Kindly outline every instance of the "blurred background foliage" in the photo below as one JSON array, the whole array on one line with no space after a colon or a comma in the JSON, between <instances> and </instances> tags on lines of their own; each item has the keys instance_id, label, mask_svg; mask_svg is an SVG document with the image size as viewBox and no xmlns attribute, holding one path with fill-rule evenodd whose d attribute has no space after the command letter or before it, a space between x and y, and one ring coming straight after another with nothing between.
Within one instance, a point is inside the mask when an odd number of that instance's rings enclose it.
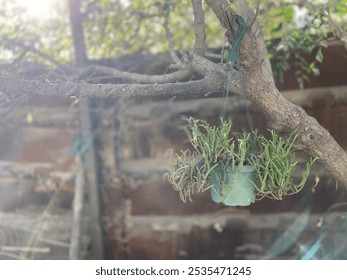
<instances>
[{"instance_id":1,"label":"blurred background foliage","mask_svg":"<svg viewBox=\"0 0 347 280\"><path fill-rule=\"evenodd\" d=\"M135 53L148 54L168 51L169 47L165 25L169 26L175 50L192 48L194 43L193 20L193 13L190 1L159 0L81 0L81 7L87 54L88 59L104 59L122 56ZM347 0L283 0L277 1L261 0L259 14L257 19L261 26L272 63L275 78L280 81L283 77L284 72L290 68L288 61L291 55L295 55L295 63L299 66L296 74L302 87L310 74L320 75L316 64L324 59L322 49L327 46L329 38L333 38L331 21L335 23L343 30L347 30ZM53 57L63 63L73 63L74 56L72 35L69 17L69 0L59 1L53 0L52 10L49 16L41 17L29 16L24 7L15 1L0 0L0 62L26 59L30 61L34 60L43 62L42 58L27 50L23 50L22 44L28 47L37 49ZM215 16L203 1L205 16L208 48L218 49L226 43L223 30ZM311 54L315 51L315 58L312 62L305 59L305 54ZM249 0L250 6L255 10L257 0Z\"/></svg>"}]
</instances>

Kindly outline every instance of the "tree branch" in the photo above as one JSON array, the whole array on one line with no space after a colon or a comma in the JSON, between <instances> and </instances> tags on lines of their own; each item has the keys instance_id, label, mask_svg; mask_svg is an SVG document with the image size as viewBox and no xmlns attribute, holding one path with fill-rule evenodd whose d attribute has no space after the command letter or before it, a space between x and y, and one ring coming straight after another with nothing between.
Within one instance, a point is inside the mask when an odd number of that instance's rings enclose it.
<instances>
[{"instance_id":1,"label":"tree branch","mask_svg":"<svg viewBox=\"0 0 347 280\"><path fill-rule=\"evenodd\" d=\"M265 47L260 33L254 35L249 31L248 36L244 36L241 51L241 64L245 65L238 70L243 72L244 82L249 98L266 116L269 122L269 126L277 131L287 134L294 132L298 134L298 140L299 148L304 150L313 156L319 156L321 161L336 180L347 186L347 155L330 134L318 124L316 120L308 116L303 109L285 100L275 86L272 75L262 51ZM190 98L196 96L202 96L211 92L222 92L227 75L224 67L207 60L195 53L188 53L188 63L193 70L203 76L203 80L176 83L154 84L105 84L71 83L55 84L36 81L19 80L0 76L0 105L6 105L13 100L22 96L34 94L38 95L76 97L80 98L87 97L115 98L166 99L173 97L184 98ZM205 0L219 18L222 25L228 30L227 35L231 41L233 28L227 21L234 14L226 0ZM241 95L237 69L231 72L231 82L227 85L230 91ZM163 82L173 80L172 76L183 72L183 70L170 74L164 75ZM145 81L148 77L143 75L131 78ZM241 7L239 11L242 16L247 9ZM156 76L152 81L158 80L160 76ZM130 74L126 74L129 78Z\"/></svg>"},{"instance_id":2,"label":"tree branch","mask_svg":"<svg viewBox=\"0 0 347 280\"><path fill-rule=\"evenodd\" d=\"M197 54L204 55L206 50L206 34L205 29L204 12L202 6L201 0L191 0L192 5L194 14L194 33L195 37L194 50Z\"/></svg>"},{"instance_id":3,"label":"tree branch","mask_svg":"<svg viewBox=\"0 0 347 280\"><path fill-rule=\"evenodd\" d=\"M80 10L81 8L81 0L69 0L69 5L70 19L72 31L72 35L74 44L74 48L75 60L76 65L81 66L86 64L87 60L87 53L84 35L83 20L83 15Z\"/></svg>"},{"instance_id":4,"label":"tree branch","mask_svg":"<svg viewBox=\"0 0 347 280\"><path fill-rule=\"evenodd\" d=\"M179 83L153 84L146 85L136 84L89 84L84 82L74 83L64 83L56 84L39 81L32 81L3 77L0 76L0 92L3 100L0 99L0 106L6 106L8 103L25 95L33 95L72 97L82 98L86 97L113 98L120 98L159 99L167 99L172 97L183 98L190 98L203 95L203 94L213 92L219 86L214 77L209 77L201 80Z\"/></svg>"},{"instance_id":5,"label":"tree branch","mask_svg":"<svg viewBox=\"0 0 347 280\"><path fill-rule=\"evenodd\" d=\"M244 71L244 83L248 93L249 99L257 105L266 116L270 127L279 132L289 134L293 132L298 133L298 146L312 156L318 156L320 160L329 171L335 179L347 187L347 153L338 145L333 137L313 118L308 116L302 108L287 101L279 92L274 83L270 72L267 68L265 63L259 63L256 65L250 65L264 41L259 41L259 37L253 36L245 36L244 46L247 50L243 50L242 62L246 62L247 71ZM225 0L206 0L207 4L211 7L213 11L217 11L216 15L222 24L224 24L224 16L230 8ZM231 91L236 85L229 85ZM227 7L224 13L219 10Z\"/></svg>"},{"instance_id":6,"label":"tree branch","mask_svg":"<svg viewBox=\"0 0 347 280\"><path fill-rule=\"evenodd\" d=\"M120 71L109 67L93 65L88 67L82 71L79 78L88 82L97 82L101 81L105 79L116 78L123 79L125 80L142 84L146 84L161 83L159 84L181 81L190 77L194 72L188 67L184 67L175 72L163 75L147 75Z\"/></svg>"},{"instance_id":7,"label":"tree branch","mask_svg":"<svg viewBox=\"0 0 347 280\"><path fill-rule=\"evenodd\" d=\"M75 72L79 69L78 68L71 66L62 64L51 56L41 51L36 49L35 47L26 45L26 44L17 40L11 39L3 35L1 35L1 37L3 40L11 45L19 47L25 51L29 51L43 58L54 65L55 65L63 70L67 70Z\"/></svg>"},{"instance_id":8,"label":"tree branch","mask_svg":"<svg viewBox=\"0 0 347 280\"><path fill-rule=\"evenodd\" d=\"M230 25L231 21L231 18L233 22L234 16L234 12L227 1L206 0L207 5L211 8L216 15L219 20L221 24L227 31L227 32L232 34L236 31L232 29L233 27L234 26Z\"/></svg>"}]
</instances>

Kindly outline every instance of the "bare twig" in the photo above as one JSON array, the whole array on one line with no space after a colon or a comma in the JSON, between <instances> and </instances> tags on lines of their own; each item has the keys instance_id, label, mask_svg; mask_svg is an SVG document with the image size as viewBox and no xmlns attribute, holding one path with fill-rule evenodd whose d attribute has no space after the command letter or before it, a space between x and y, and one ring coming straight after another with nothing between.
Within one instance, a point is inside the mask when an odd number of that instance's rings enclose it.
<instances>
[{"instance_id":1,"label":"bare twig","mask_svg":"<svg viewBox=\"0 0 347 280\"><path fill-rule=\"evenodd\" d=\"M167 83L181 81L190 77L194 73L191 69L187 67L186 68L182 68L175 72L163 75L146 75L135 73L126 72L120 71L115 69L102 66L93 65L88 67L82 71L80 75L80 79L90 82L98 82L104 80L104 79L117 78L123 79L132 82L141 83L139 84Z\"/></svg>"},{"instance_id":2,"label":"bare twig","mask_svg":"<svg viewBox=\"0 0 347 280\"><path fill-rule=\"evenodd\" d=\"M251 29L253 25L256 20L258 15L259 9L260 0L257 0L257 2L256 11L253 19L251 23L248 28Z\"/></svg>"},{"instance_id":3,"label":"bare twig","mask_svg":"<svg viewBox=\"0 0 347 280\"><path fill-rule=\"evenodd\" d=\"M32 46L29 46L17 40L11 39L2 35L1 34L1 39L10 44L11 45L16 46L21 48L25 51L29 51L36 54L41 57L45 59L51 63L55 65L64 70L68 70L76 72L78 69L78 68L71 66L62 64L51 56L39 50Z\"/></svg>"},{"instance_id":4,"label":"bare twig","mask_svg":"<svg viewBox=\"0 0 347 280\"><path fill-rule=\"evenodd\" d=\"M194 31L195 39L194 48L195 52L203 56L206 50L206 34L205 29L204 12L202 6L201 0L191 0L192 5L194 13Z\"/></svg>"}]
</instances>

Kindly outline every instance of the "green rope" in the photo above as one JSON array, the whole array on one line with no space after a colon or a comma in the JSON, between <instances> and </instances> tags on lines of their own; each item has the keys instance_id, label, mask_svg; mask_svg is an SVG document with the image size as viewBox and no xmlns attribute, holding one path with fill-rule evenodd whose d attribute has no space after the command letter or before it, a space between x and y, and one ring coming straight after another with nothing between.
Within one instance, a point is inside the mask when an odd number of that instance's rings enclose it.
<instances>
[{"instance_id":1,"label":"green rope","mask_svg":"<svg viewBox=\"0 0 347 280\"><path fill-rule=\"evenodd\" d=\"M247 26L242 16L236 15L234 17L235 21L239 26L238 31L237 33L231 49L229 53L227 58L227 62L229 65L233 62L236 61L240 61L240 44L242 39L244 35L247 30Z\"/></svg>"},{"instance_id":2,"label":"green rope","mask_svg":"<svg viewBox=\"0 0 347 280\"><path fill-rule=\"evenodd\" d=\"M224 102L227 98L229 94L229 89L228 85L230 81L230 73L232 69L236 66L237 70L238 70L242 93L245 101L245 107L248 124L251 130L253 130L253 125L249 109L247 103L248 99L247 96L247 92L244 83L244 79L240 67L240 45L243 38L248 28L243 17L239 15L235 15L234 18L239 27L226 61L227 65L227 77L225 86L226 90L226 94L224 96ZM223 108L222 114L222 118L224 118L226 109L224 103Z\"/></svg>"}]
</instances>

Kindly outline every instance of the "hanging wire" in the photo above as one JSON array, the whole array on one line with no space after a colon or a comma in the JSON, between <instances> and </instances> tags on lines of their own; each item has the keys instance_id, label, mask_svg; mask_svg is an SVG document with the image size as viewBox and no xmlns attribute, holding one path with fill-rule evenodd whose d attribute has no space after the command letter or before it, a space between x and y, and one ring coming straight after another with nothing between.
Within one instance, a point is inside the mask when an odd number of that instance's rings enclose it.
<instances>
[{"instance_id":1,"label":"hanging wire","mask_svg":"<svg viewBox=\"0 0 347 280\"><path fill-rule=\"evenodd\" d=\"M224 119L226 114L227 108L227 101L229 94L229 86L231 74L231 70L227 69L227 76L225 81L224 84L223 98L221 114L220 113L221 119ZM228 63L227 66L228 68Z\"/></svg>"},{"instance_id":2,"label":"hanging wire","mask_svg":"<svg viewBox=\"0 0 347 280\"><path fill-rule=\"evenodd\" d=\"M245 108L248 125L251 131L253 131L253 123L250 111L248 99L248 95L247 91L245 87L243 74L240 68L240 60L237 61L237 62L239 77L242 92L245 104Z\"/></svg>"},{"instance_id":3,"label":"hanging wire","mask_svg":"<svg viewBox=\"0 0 347 280\"><path fill-rule=\"evenodd\" d=\"M247 91L245 87L243 74L242 74L240 62L240 44L242 39L244 35L247 30L247 26L243 18L239 15L235 15L235 20L239 27L231 48L229 52L228 56L226 60L227 74L226 80L224 85L223 100L223 104L222 108L221 117L224 118L226 113L226 101L229 95L229 86L231 78L231 71L234 70L238 71L239 81L243 96L245 104L245 109L248 123L250 130L253 130L253 124L248 104L248 100ZM231 24L227 14L227 19L231 27Z\"/></svg>"},{"instance_id":4,"label":"hanging wire","mask_svg":"<svg viewBox=\"0 0 347 280\"><path fill-rule=\"evenodd\" d=\"M239 15L235 15L234 18L239 27L231 48L229 52L228 56L226 60L226 79L224 84L223 101L221 113L221 119L225 118L227 102L227 99L229 95L229 86L231 78L231 72L235 69L238 73L239 82L242 93L243 99L244 99L245 109L248 126L251 132L255 131L254 130L253 123L249 106L248 97L247 91L245 86L244 79L240 63L240 44L244 35L248 28L243 18ZM252 133L251 137L253 140L254 150L256 154L258 153L257 149L257 145ZM231 24L228 16L226 13L226 17L231 27Z\"/></svg>"}]
</instances>

